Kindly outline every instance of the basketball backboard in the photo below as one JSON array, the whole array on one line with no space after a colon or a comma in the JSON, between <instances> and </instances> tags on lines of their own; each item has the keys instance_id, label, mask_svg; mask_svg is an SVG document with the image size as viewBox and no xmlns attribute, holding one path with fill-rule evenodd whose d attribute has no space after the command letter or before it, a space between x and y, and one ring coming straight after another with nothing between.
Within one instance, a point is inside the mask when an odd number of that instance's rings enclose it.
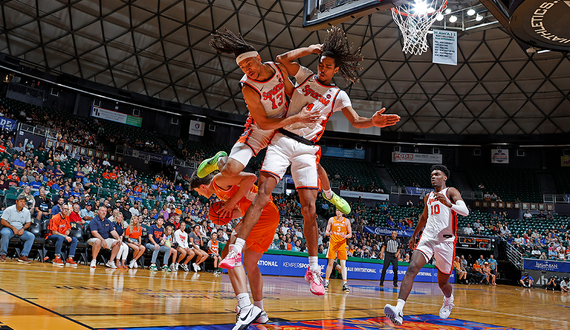
<instances>
[{"instance_id":1,"label":"basketball backboard","mask_svg":"<svg viewBox=\"0 0 570 330\"><path fill-rule=\"evenodd\" d=\"M322 29L364 16L393 7L392 1L388 0L304 0L305 5L304 8L303 27L311 31Z\"/></svg>"}]
</instances>

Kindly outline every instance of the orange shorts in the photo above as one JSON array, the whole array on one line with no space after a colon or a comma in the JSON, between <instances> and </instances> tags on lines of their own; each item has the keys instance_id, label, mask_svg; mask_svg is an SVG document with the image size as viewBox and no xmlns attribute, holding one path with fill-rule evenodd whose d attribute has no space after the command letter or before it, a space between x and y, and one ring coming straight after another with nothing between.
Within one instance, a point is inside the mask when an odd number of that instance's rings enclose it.
<instances>
[{"instance_id":1,"label":"orange shorts","mask_svg":"<svg viewBox=\"0 0 570 330\"><path fill-rule=\"evenodd\" d=\"M271 245L273 241L275 232L279 223L280 217L278 208L271 200L263 209L258 221L246 239L246 243L251 250L260 253L265 253Z\"/></svg>"},{"instance_id":2,"label":"orange shorts","mask_svg":"<svg viewBox=\"0 0 570 330\"><path fill-rule=\"evenodd\" d=\"M347 260L347 245L346 240L345 240L338 242L334 242L331 240L327 254L327 258L330 259L335 259L337 258L341 260Z\"/></svg>"}]
</instances>

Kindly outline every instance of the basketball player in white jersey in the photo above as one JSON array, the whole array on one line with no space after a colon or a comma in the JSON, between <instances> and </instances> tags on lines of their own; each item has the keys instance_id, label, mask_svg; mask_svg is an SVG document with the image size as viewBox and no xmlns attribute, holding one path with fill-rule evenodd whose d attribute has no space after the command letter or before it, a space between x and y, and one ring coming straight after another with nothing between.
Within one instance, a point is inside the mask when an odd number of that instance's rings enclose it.
<instances>
[{"instance_id":1,"label":"basketball player in white jersey","mask_svg":"<svg viewBox=\"0 0 570 330\"><path fill-rule=\"evenodd\" d=\"M236 61L244 75L240 81L245 102L249 111L249 115L244 132L233 147L228 158L225 151L220 151L214 156L203 161L197 169L197 175L201 178L218 169L225 177L237 176L247 165L250 159L255 156L263 149L267 147L276 129L295 123L301 123L310 124L319 119L318 114L305 110L300 111L293 116L286 116L288 105L287 97L291 96L293 88L284 65L271 62L262 63L260 57L253 46L247 44L241 35L237 35L226 29L225 33L217 31L210 43L213 48L222 53L233 53L236 57ZM331 190L326 171L319 165L319 176L321 180L324 198L331 202L345 214L350 213L350 205ZM223 211L229 213L230 207L224 207Z\"/></svg>"},{"instance_id":2,"label":"basketball player in white jersey","mask_svg":"<svg viewBox=\"0 0 570 330\"><path fill-rule=\"evenodd\" d=\"M438 272L438 284L444 295L444 302L438 315L443 319L448 318L454 305L453 300L452 287L448 281L452 271L452 265L455 255L456 234L457 226L457 214L468 217L469 211L458 190L454 188L445 186L450 174L449 170L443 165L434 165L431 169L431 182L435 190L425 197L425 207L409 243L410 248L414 247L418 233L424 229L402 282L401 288L396 306L386 305L384 309L385 315L396 325L401 325L403 321L403 308L411 291L415 277L423 266L434 256Z\"/></svg>"},{"instance_id":3,"label":"basketball player in white jersey","mask_svg":"<svg viewBox=\"0 0 570 330\"><path fill-rule=\"evenodd\" d=\"M293 94L287 116L295 115L307 108L313 113L317 113L320 119L317 123L304 124L296 123L279 130L271 140L260 174L260 185L258 193L252 205L248 210L242 223L242 228L235 243L221 265L230 268L241 259L241 252L245 239L259 217L260 212L269 200L271 193L290 165L294 182L299 194L302 214L304 218L304 235L307 242L309 258L309 265L305 277L313 294L323 295L325 291L318 262L318 232L315 203L318 189L317 165L320 159L320 147L316 144L323 134L327 121L334 112L341 111L355 128L367 128L372 126L383 127L394 125L401 118L396 115L383 115L384 109L379 111L371 118L360 117L352 108L347 94L331 84L333 76L339 71L344 79L350 82L356 81L357 77L354 71L358 66L354 63L363 60L359 53L352 53L343 31L338 28L331 28L323 44L294 50L279 56L277 60L286 67L290 75L294 75L299 83ZM319 71L317 75L293 61L309 54L320 54Z\"/></svg>"}]
</instances>

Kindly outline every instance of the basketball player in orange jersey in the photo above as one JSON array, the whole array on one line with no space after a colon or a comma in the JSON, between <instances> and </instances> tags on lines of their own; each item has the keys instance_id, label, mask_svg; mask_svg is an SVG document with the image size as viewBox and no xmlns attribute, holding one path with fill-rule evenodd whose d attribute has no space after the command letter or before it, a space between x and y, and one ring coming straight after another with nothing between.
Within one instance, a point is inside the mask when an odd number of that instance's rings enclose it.
<instances>
[{"instance_id":1,"label":"basketball player in orange jersey","mask_svg":"<svg viewBox=\"0 0 570 330\"><path fill-rule=\"evenodd\" d=\"M401 288L396 306L386 305L384 309L385 315L396 325L401 325L403 321L403 308L411 291L415 277L423 266L434 256L438 272L438 284L444 295L444 301L439 313L440 318L448 318L454 305L453 300L452 287L449 282L449 278L452 272L452 265L455 255L456 233L458 220L456 215L469 216L469 211L458 190L452 187L446 187L446 181L451 174L445 165L434 165L431 169L431 182L435 190L425 197L425 206L416 228L409 242L410 248L414 248L417 236L422 229L424 229L402 282Z\"/></svg>"},{"instance_id":2,"label":"basketball player in orange jersey","mask_svg":"<svg viewBox=\"0 0 570 330\"><path fill-rule=\"evenodd\" d=\"M325 290L328 290L329 286L329 280L332 270L334 261L338 258L340 261L343 284L342 289L343 292L351 292L347 284L347 270L346 266L347 254L347 239L352 237L352 233L351 224L349 220L342 215L344 214L337 209L336 212L336 216L329 219L325 233L326 235L331 237L327 254L328 262L326 270L326 277L324 285Z\"/></svg>"},{"instance_id":3,"label":"basketball player in orange jersey","mask_svg":"<svg viewBox=\"0 0 570 330\"><path fill-rule=\"evenodd\" d=\"M229 177L237 175L246 167L250 159L258 154L262 149L266 148L277 129L296 123L310 124L315 122L319 119L318 115L305 109L292 116L286 117L288 106L287 97L291 96L293 88L286 69L282 64L271 62L263 62L254 47L248 44L241 35L237 35L226 29L225 33L217 30L209 44L220 53L233 53L236 57L236 61L244 75L240 81L242 91L249 113L244 132L233 147L228 157L226 151L221 151L212 157L203 161L197 169L197 176L204 177L217 169L225 176ZM319 164L318 172L323 192L323 197L346 214L350 213L350 206L345 200L334 193L331 189L326 171ZM226 206L223 211L231 211Z\"/></svg>"},{"instance_id":4,"label":"basketball player in orange jersey","mask_svg":"<svg viewBox=\"0 0 570 330\"><path fill-rule=\"evenodd\" d=\"M238 308L239 312L234 330L245 329L255 321L259 323L268 323L268 318L263 308L263 279L257 263L270 246L280 218L278 208L271 200L263 209L258 222L247 238L243 254L243 263L247 271L247 275L255 304L251 304L247 288L245 271L240 262L234 268L229 270L230 279L238 301ZM257 188L254 184L257 179L255 174L243 172L236 176L228 177L218 174L210 174L203 178L199 178L194 172L190 180L190 187L199 194L208 198L214 194L220 199L230 206L233 211L232 218L242 217L250 206L257 192ZM241 221L234 229L228 242L225 246L222 256L226 256L230 246L234 243L241 228Z\"/></svg>"}]
</instances>

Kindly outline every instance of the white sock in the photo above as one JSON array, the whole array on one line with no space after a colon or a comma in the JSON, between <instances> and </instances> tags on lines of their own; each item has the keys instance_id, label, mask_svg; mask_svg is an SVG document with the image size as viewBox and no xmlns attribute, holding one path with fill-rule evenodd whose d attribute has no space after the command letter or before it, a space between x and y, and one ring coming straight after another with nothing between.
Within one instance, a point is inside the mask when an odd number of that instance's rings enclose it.
<instances>
[{"instance_id":1,"label":"white sock","mask_svg":"<svg viewBox=\"0 0 570 330\"><path fill-rule=\"evenodd\" d=\"M238 301L238 306L242 309L252 304L251 303L248 293L240 293L242 294L238 294L236 297Z\"/></svg>"},{"instance_id":2,"label":"white sock","mask_svg":"<svg viewBox=\"0 0 570 330\"><path fill-rule=\"evenodd\" d=\"M254 301L254 305L261 309L262 310L264 310L263 304L263 300L259 301Z\"/></svg>"},{"instance_id":3,"label":"white sock","mask_svg":"<svg viewBox=\"0 0 570 330\"><path fill-rule=\"evenodd\" d=\"M320 272L320 267L318 264L318 256L309 256L309 266L310 270L316 272Z\"/></svg>"},{"instance_id":4,"label":"white sock","mask_svg":"<svg viewBox=\"0 0 570 330\"><path fill-rule=\"evenodd\" d=\"M399 299L398 299L396 308L401 311L403 311L404 306L406 302L405 300Z\"/></svg>"},{"instance_id":5,"label":"white sock","mask_svg":"<svg viewBox=\"0 0 570 330\"><path fill-rule=\"evenodd\" d=\"M237 238L234 244L233 245L233 251L235 251L237 253L241 253L243 248L245 244L245 240L241 239L242 238Z\"/></svg>"},{"instance_id":6,"label":"white sock","mask_svg":"<svg viewBox=\"0 0 570 330\"><path fill-rule=\"evenodd\" d=\"M326 190L323 189L324 192L326 197L329 199L332 198L333 194L333 193L332 189Z\"/></svg>"}]
</instances>

